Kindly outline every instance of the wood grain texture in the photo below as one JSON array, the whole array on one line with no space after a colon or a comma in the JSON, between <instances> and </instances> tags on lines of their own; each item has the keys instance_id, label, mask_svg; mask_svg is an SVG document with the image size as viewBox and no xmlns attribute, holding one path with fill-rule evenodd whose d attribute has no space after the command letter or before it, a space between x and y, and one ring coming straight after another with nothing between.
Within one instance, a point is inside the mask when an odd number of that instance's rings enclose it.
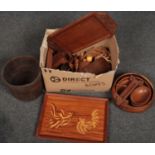
<instances>
[{"instance_id":1,"label":"wood grain texture","mask_svg":"<svg viewBox=\"0 0 155 155\"><path fill-rule=\"evenodd\" d=\"M52 59L53 55L53 50L50 48L48 48L46 59L46 67L48 68L52 68L52 64L53 60L52 61L53 57Z\"/></svg>"},{"instance_id":2,"label":"wood grain texture","mask_svg":"<svg viewBox=\"0 0 155 155\"><path fill-rule=\"evenodd\" d=\"M50 35L49 36L47 40L48 41L48 45L49 47L54 49L55 50L69 52L74 53L79 51L105 39L109 38L113 36L116 30L116 24L114 20L106 13L91 13L70 24L63 28L55 32L54 34Z\"/></svg>"},{"instance_id":3,"label":"wood grain texture","mask_svg":"<svg viewBox=\"0 0 155 155\"><path fill-rule=\"evenodd\" d=\"M75 141L88 142L105 142L106 140L107 119L108 103L108 99L97 98L91 97L71 96L71 95L49 94L45 94L44 102L43 105L37 129L37 136L49 138L68 139Z\"/></svg>"},{"instance_id":4,"label":"wood grain texture","mask_svg":"<svg viewBox=\"0 0 155 155\"><path fill-rule=\"evenodd\" d=\"M134 73L127 73L122 75L116 79L113 85L112 90L113 100L114 98L115 103L119 108L128 112L136 113L139 112L143 112L152 106L152 102L154 99L154 90L152 82L146 77L140 74ZM142 86L146 87L149 91L148 97L149 97L147 101L143 104L141 106L137 106L133 105L131 96L134 90ZM144 95L144 93L142 96L143 99Z\"/></svg>"}]
</instances>

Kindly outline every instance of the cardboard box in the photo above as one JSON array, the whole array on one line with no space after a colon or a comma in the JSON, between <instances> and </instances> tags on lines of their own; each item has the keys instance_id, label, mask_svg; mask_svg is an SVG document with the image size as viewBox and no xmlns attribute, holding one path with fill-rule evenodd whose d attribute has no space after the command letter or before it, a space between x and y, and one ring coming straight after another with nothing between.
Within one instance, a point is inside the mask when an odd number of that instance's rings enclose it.
<instances>
[{"instance_id":1,"label":"cardboard box","mask_svg":"<svg viewBox=\"0 0 155 155\"><path fill-rule=\"evenodd\" d=\"M116 38L117 37L113 36L112 37L99 42L93 45L86 49L87 48L83 49L86 50L93 47L104 46L109 48L111 53L112 65L112 70L108 72L98 75L93 74L89 73L83 73L66 71L62 71L54 69L46 68L45 66L47 51L48 50L47 43L47 38L48 36L56 31L56 29L47 29L40 49L40 65L45 85L46 91L49 92L63 92L61 91L73 92L77 91L77 92L81 91L94 92L92 91L99 92L104 92L109 91L112 85L114 76L118 66L119 62L119 50Z\"/></svg>"}]
</instances>

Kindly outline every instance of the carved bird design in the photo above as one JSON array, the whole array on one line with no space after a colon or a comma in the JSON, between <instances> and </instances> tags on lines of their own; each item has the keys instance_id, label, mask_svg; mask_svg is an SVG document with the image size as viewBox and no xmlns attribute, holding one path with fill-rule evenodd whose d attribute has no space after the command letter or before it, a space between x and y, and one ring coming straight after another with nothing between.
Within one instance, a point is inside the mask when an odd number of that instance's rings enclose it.
<instances>
[{"instance_id":1,"label":"carved bird design","mask_svg":"<svg viewBox=\"0 0 155 155\"><path fill-rule=\"evenodd\" d=\"M50 128L57 128L65 126L69 124L72 118L73 114L71 112L67 113L65 113L63 109L58 110L56 106L52 103L51 104L51 116L49 122Z\"/></svg>"},{"instance_id":2,"label":"carved bird design","mask_svg":"<svg viewBox=\"0 0 155 155\"><path fill-rule=\"evenodd\" d=\"M94 110L91 114L91 120L87 121L85 120L87 119L81 118L80 117L76 127L77 131L81 134L85 134L89 131L95 128L96 128L97 125L99 121L99 117L98 110Z\"/></svg>"}]
</instances>

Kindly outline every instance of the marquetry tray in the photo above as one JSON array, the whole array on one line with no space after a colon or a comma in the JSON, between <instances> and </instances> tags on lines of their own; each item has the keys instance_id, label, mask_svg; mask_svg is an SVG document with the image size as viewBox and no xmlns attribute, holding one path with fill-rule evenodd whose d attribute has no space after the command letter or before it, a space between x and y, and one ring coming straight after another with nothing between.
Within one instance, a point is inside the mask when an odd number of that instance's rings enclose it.
<instances>
[{"instance_id":1,"label":"marquetry tray","mask_svg":"<svg viewBox=\"0 0 155 155\"><path fill-rule=\"evenodd\" d=\"M37 136L42 137L49 138L68 139L80 142L105 142L106 140L107 119L108 103L108 99L89 97L73 96L69 95L53 94L45 94L44 102L41 111L41 113L37 129Z\"/></svg>"}]
</instances>

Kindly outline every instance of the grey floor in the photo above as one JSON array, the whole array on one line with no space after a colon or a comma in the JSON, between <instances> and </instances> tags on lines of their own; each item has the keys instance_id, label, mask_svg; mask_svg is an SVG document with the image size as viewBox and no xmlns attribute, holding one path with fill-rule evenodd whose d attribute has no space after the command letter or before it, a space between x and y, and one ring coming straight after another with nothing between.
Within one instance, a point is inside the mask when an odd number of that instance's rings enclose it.
<instances>
[{"instance_id":1,"label":"grey floor","mask_svg":"<svg viewBox=\"0 0 155 155\"><path fill-rule=\"evenodd\" d=\"M0 12L0 70L6 60L15 56L24 55L33 55L37 58L39 58L39 50L44 33L46 28L53 28L62 27L87 12ZM135 72L143 74L147 76L155 83L155 16L155 12L109 12L112 17L118 22L117 38L120 49L120 57L121 63L117 72L117 74L128 72ZM0 81L0 142L64 142L62 141L40 139L35 136L35 130L42 101L43 95L34 101L32 102L22 102L14 98ZM127 113L117 108L114 103L110 103L110 109L109 128L108 132L109 138L108 142L155 142L155 107L154 102L152 107L143 113Z\"/></svg>"}]
</instances>

